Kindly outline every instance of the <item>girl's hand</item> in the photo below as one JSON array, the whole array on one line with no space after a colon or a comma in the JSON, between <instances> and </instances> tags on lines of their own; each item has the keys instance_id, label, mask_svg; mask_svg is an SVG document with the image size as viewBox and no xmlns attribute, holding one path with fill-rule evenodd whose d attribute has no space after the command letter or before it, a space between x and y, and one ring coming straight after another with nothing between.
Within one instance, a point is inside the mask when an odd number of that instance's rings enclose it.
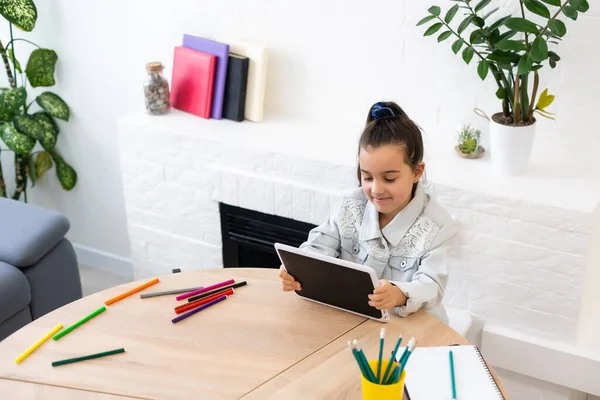
<instances>
[{"instance_id":1,"label":"girl's hand","mask_svg":"<svg viewBox=\"0 0 600 400\"><path fill-rule=\"evenodd\" d=\"M301 286L299 282L296 281L292 275L288 274L286 270L284 268L282 264L280 267L279 274L280 279L281 277L281 286L283 290L284 291L301 290Z\"/></svg>"},{"instance_id":2,"label":"girl's hand","mask_svg":"<svg viewBox=\"0 0 600 400\"><path fill-rule=\"evenodd\" d=\"M393 285L387 280L379 280L380 286L374 290L373 294L369 295L369 305L380 310L389 309L406 304L407 298L401 290L397 286Z\"/></svg>"}]
</instances>

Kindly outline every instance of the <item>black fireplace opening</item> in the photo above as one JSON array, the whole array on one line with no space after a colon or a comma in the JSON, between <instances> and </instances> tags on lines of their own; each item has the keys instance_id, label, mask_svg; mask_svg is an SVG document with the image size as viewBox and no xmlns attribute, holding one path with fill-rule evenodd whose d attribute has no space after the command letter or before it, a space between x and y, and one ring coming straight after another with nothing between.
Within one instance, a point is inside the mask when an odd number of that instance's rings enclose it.
<instances>
[{"instance_id":1,"label":"black fireplace opening","mask_svg":"<svg viewBox=\"0 0 600 400\"><path fill-rule=\"evenodd\" d=\"M274 243L283 243L291 246L298 247L307 240L309 231L315 227L314 225L288 218L272 215L222 203L219 203L219 208L221 224L223 266L227 268L234 267L251 267L278 268L281 264L274 247Z\"/></svg>"}]
</instances>

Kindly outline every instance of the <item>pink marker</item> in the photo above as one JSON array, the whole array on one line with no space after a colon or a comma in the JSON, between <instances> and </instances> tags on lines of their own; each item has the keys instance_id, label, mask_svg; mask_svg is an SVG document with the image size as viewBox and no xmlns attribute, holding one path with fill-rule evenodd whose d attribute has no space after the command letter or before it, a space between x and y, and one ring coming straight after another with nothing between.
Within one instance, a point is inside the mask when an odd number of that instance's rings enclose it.
<instances>
[{"instance_id":1,"label":"pink marker","mask_svg":"<svg viewBox=\"0 0 600 400\"><path fill-rule=\"evenodd\" d=\"M210 286L201 289L186 293L176 297L177 301L185 299L189 297L197 295L217 288L231 284L235 283L234 279L231 279L226 281Z\"/></svg>"}]
</instances>

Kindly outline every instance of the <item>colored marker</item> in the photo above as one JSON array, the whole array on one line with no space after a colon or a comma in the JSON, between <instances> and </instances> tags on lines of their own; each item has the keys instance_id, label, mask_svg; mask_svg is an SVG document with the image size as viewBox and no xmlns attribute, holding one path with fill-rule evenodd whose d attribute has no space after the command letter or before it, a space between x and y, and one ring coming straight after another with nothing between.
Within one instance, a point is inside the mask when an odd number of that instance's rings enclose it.
<instances>
[{"instance_id":1,"label":"colored marker","mask_svg":"<svg viewBox=\"0 0 600 400\"><path fill-rule=\"evenodd\" d=\"M226 285L236 282L232 279L226 281L209 286L205 288L190 292L181 295L176 297L176 300L182 300L214 289L222 287Z\"/></svg>"},{"instance_id":2,"label":"colored marker","mask_svg":"<svg viewBox=\"0 0 600 400\"><path fill-rule=\"evenodd\" d=\"M107 306L125 298L135 293L155 284L159 282L159 278L155 278L155 279L128 291L119 295L108 300L103 304L107 305Z\"/></svg>"},{"instance_id":3,"label":"colored marker","mask_svg":"<svg viewBox=\"0 0 600 400\"><path fill-rule=\"evenodd\" d=\"M184 293L204 288L201 286L197 287L172 290L155 292L144 293L140 294L140 298L147 298L160 296L177 294Z\"/></svg>"},{"instance_id":4,"label":"colored marker","mask_svg":"<svg viewBox=\"0 0 600 400\"><path fill-rule=\"evenodd\" d=\"M210 290L201 294L191 297L187 299L189 303L190 302L195 301L208 296L212 295L229 288L233 288L234 289L243 286L247 284L246 280L241 282L226 285L215 289Z\"/></svg>"},{"instance_id":5,"label":"colored marker","mask_svg":"<svg viewBox=\"0 0 600 400\"><path fill-rule=\"evenodd\" d=\"M208 303L194 309L173 319L172 318L172 323L176 323L184 319L189 317L194 314L200 311L213 305L226 299L228 297L226 296L222 296Z\"/></svg>"},{"instance_id":6,"label":"colored marker","mask_svg":"<svg viewBox=\"0 0 600 400\"><path fill-rule=\"evenodd\" d=\"M85 356L68 359L52 362L52 366L54 367L72 363L93 359L107 356L121 353L125 352L125 348L122 348L114 350L93 354Z\"/></svg>"},{"instance_id":7,"label":"colored marker","mask_svg":"<svg viewBox=\"0 0 600 400\"><path fill-rule=\"evenodd\" d=\"M106 309L105 305L81 320L62 331L56 334L53 338L55 341L59 339L70 332L83 324L106 310Z\"/></svg>"},{"instance_id":8,"label":"colored marker","mask_svg":"<svg viewBox=\"0 0 600 400\"><path fill-rule=\"evenodd\" d=\"M19 356L15 361L17 364L21 362L35 350L62 328L63 326L62 324L58 324L58 325L44 336Z\"/></svg>"},{"instance_id":9,"label":"colored marker","mask_svg":"<svg viewBox=\"0 0 600 400\"><path fill-rule=\"evenodd\" d=\"M231 288L194 302L182 305L175 308L175 312L178 314L188 311L204 304L208 303L213 300L222 296L227 296L235 294L234 289Z\"/></svg>"}]
</instances>

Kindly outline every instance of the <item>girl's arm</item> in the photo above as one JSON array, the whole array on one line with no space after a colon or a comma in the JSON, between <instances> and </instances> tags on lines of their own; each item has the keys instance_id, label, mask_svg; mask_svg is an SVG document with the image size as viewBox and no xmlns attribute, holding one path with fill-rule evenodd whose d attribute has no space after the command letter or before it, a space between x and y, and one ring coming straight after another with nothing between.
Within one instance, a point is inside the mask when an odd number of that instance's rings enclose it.
<instances>
[{"instance_id":1,"label":"girl's arm","mask_svg":"<svg viewBox=\"0 0 600 400\"><path fill-rule=\"evenodd\" d=\"M304 249L316 252L325 255L337 258L339 257L341 244L338 226L333 217L330 217L326 222L311 230L308 237L307 241L300 246L300 249Z\"/></svg>"}]
</instances>

